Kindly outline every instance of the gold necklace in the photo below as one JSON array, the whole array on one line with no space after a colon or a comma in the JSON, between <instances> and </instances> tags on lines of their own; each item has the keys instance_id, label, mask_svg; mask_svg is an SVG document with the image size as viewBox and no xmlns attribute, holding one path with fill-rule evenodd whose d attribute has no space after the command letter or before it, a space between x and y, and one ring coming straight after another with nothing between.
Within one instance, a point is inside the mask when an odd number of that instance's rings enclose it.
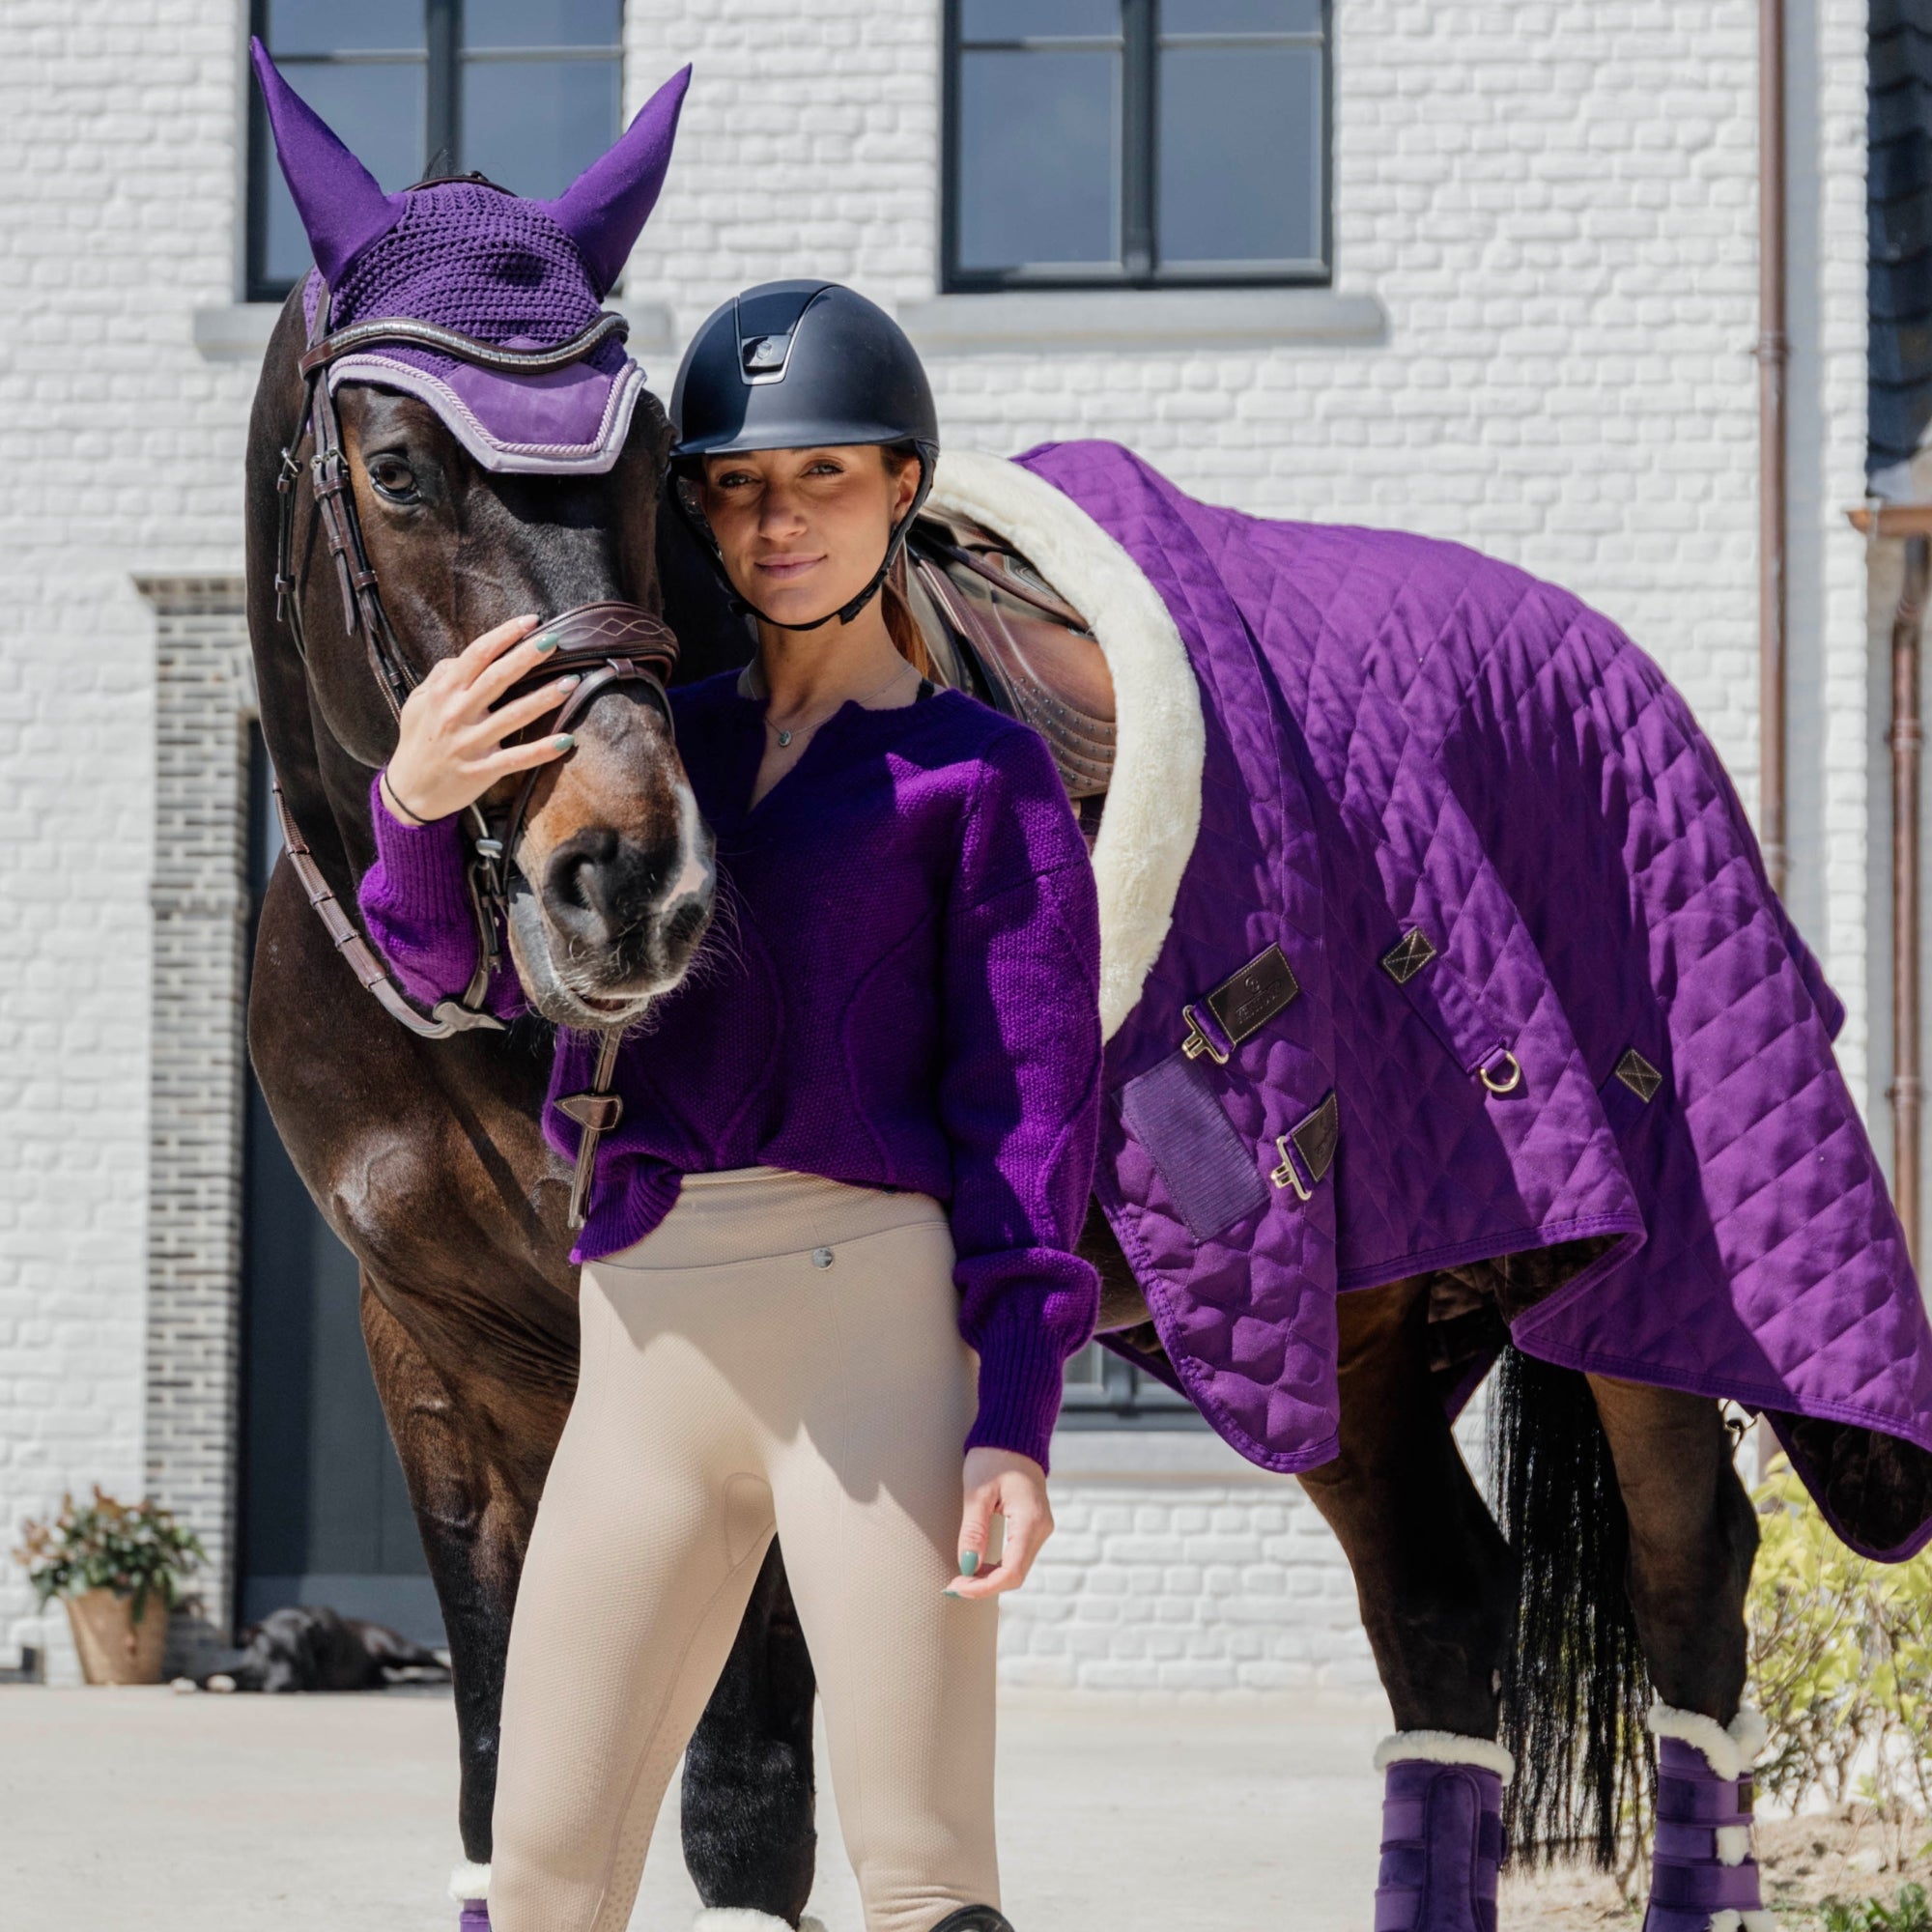
<instances>
[{"instance_id":1,"label":"gold necklace","mask_svg":"<svg viewBox=\"0 0 1932 1932\"><path fill-rule=\"evenodd\" d=\"M800 735L808 735L850 700L840 699L834 708L809 725L779 728L767 712L764 723L775 734L777 744L781 748L788 748ZM904 672L914 668L909 660L901 660L895 671L881 685L856 701L864 708L896 683Z\"/></svg>"}]
</instances>

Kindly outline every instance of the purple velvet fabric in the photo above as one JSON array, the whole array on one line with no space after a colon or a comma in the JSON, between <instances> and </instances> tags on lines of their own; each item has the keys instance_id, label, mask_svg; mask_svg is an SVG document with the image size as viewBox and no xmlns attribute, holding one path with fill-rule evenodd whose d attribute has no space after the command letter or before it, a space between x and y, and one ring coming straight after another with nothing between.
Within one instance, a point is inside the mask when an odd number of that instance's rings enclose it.
<instances>
[{"instance_id":1,"label":"purple velvet fabric","mask_svg":"<svg viewBox=\"0 0 1932 1932\"><path fill-rule=\"evenodd\" d=\"M555 348L590 327L662 189L690 76L688 67L658 91L617 143L554 202L530 201L477 183L448 182L387 195L279 75L257 41L251 49L283 169L315 252L317 268L306 297L312 323L322 282L331 289L329 327L398 316L431 322L498 346L526 350ZM497 374L427 350L381 344L330 366L331 388L359 382L400 390L427 402L488 469L559 473L607 471L621 453L643 381L643 372L613 339L567 371L530 378Z\"/></svg>"},{"instance_id":2,"label":"purple velvet fabric","mask_svg":"<svg viewBox=\"0 0 1932 1932\"><path fill-rule=\"evenodd\" d=\"M1142 1284L1177 1380L1240 1453L1272 1469L1306 1469L1337 1453L1336 1294L1501 1254L1598 1236L1606 1252L1515 1322L1518 1345L1551 1361L1887 1434L1932 1451L1932 1335L1882 1176L1831 1048L1843 1012L1769 887L1753 837L1717 754L1662 674L1615 626L1565 592L1458 546L1390 532L1264 521L1197 502L1116 444L1045 445L1020 460L1074 498L1125 547L1173 612L1202 690L1208 740L1201 831L1142 1002L1108 1046L1098 1192ZM1186 1161L1145 1125L1186 1031L1180 1009L1277 942L1300 984L1300 996L1207 1078L1231 1128L1217 1154L1190 1135ZM1334 1093L1340 1105L1340 1154L1310 1201L1253 1180L1277 1167L1277 1140ZM1420 927L1436 956L1402 984L1379 963L1406 933ZM1645 1102L1615 1072L1633 1048L1662 1076ZM1515 1092L1493 1097L1478 1076L1509 1051L1523 1068ZM1909 1555L1932 1531L1924 1524L1873 1554ZM1229 1170L1212 1188L1201 1168L1217 1157Z\"/></svg>"},{"instance_id":3,"label":"purple velvet fabric","mask_svg":"<svg viewBox=\"0 0 1932 1932\"><path fill-rule=\"evenodd\" d=\"M463 1901L459 1921L459 1932L491 1932L491 1926L487 1899L469 1899Z\"/></svg>"},{"instance_id":4,"label":"purple velvet fabric","mask_svg":"<svg viewBox=\"0 0 1932 1932\"><path fill-rule=\"evenodd\" d=\"M1503 1853L1501 1815L1502 1779L1495 1772L1472 1766L1406 1760L1390 1764L1385 1772L1384 1822L1373 1932L1496 1932L1498 1874Z\"/></svg>"},{"instance_id":5,"label":"purple velvet fabric","mask_svg":"<svg viewBox=\"0 0 1932 1932\"><path fill-rule=\"evenodd\" d=\"M1761 1910L1759 1872L1754 1857L1747 1853L1739 1862L1727 1863L1719 1857L1717 1833L1721 1828L1750 1830L1754 1790L1749 1773L1737 1779L1720 1778L1698 1749L1682 1740L1666 1738L1659 1741L1658 1812L1651 1895L1642 1932L1708 1932L1713 1913L1722 1910L1746 1912Z\"/></svg>"},{"instance_id":6,"label":"purple velvet fabric","mask_svg":"<svg viewBox=\"0 0 1932 1932\"><path fill-rule=\"evenodd\" d=\"M724 913L699 964L626 1041L615 1074L625 1118L600 1147L589 1212L574 1259L607 1256L642 1239L671 1208L682 1174L761 1165L929 1194L950 1204L963 1335L980 1354L980 1413L968 1440L1019 1451L1045 1464L1065 1358L1089 1338L1098 1302L1094 1270L1072 1253L1091 1189L1098 1107L1097 917L1087 852L1043 740L955 692L889 711L846 705L817 728L799 762L753 809L747 806L766 741L762 703L738 695L729 674L671 693L681 754L700 807L716 834ZM456 821L405 828L371 794L379 856L358 893L370 934L411 992L428 1004L464 987L475 963ZM565 1034L555 1055L544 1129L558 1152L574 1158L580 1130L553 1102L590 1085L595 1040ZM521 1000L507 972L491 990L492 1008L507 1015Z\"/></svg>"}]
</instances>

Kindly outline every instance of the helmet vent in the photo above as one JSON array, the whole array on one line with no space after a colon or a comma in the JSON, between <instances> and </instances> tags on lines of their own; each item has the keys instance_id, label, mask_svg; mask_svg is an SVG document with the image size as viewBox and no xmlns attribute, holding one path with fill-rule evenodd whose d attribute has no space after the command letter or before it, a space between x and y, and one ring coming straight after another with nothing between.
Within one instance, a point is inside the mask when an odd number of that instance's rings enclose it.
<instances>
[{"instance_id":1,"label":"helmet vent","mask_svg":"<svg viewBox=\"0 0 1932 1932\"><path fill-rule=\"evenodd\" d=\"M783 378L793 339L789 333L753 336L741 342L741 370L746 382L753 384L778 382Z\"/></svg>"}]
</instances>

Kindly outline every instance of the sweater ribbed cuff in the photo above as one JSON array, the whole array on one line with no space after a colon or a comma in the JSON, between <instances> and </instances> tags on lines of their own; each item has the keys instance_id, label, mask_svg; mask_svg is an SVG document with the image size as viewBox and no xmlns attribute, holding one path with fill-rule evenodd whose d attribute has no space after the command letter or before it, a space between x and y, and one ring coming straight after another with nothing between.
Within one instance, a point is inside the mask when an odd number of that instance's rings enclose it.
<instances>
[{"instance_id":1,"label":"sweater ribbed cuff","mask_svg":"<svg viewBox=\"0 0 1932 1932\"><path fill-rule=\"evenodd\" d=\"M376 848L388 890L385 895L412 925L431 930L452 928L469 935L472 928L459 813L413 827L395 818L382 798L380 772L371 786L371 810Z\"/></svg>"},{"instance_id":2,"label":"sweater ribbed cuff","mask_svg":"<svg viewBox=\"0 0 1932 1932\"><path fill-rule=\"evenodd\" d=\"M1062 1404L1066 1352L1059 1339L1040 1322L1038 1308L1020 1295L1015 1306L1001 1308L976 1339L980 1359L978 1416L966 1439L965 1448L987 1446L1024 1454L1048 1468L1050 1437Z\"/></svg>"}]
</instances>

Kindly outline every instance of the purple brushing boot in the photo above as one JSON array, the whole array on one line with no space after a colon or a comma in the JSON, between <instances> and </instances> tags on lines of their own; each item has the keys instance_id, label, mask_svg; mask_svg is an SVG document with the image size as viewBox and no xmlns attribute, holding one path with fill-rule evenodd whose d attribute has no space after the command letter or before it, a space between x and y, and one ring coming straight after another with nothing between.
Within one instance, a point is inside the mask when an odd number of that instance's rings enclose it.
<instances>
[{"instance_id":1,"label":"purple brushing boot","mask_svg":"<svg viewBox=\"0 0 1932 1932\"><path fill-rule=\"evenodd\" d=\"M1500 1811L1502 1791L1514 1769L1509 1753L1493 1742L1442 1732L1411 1732L1389 1738L1377 1751L1375 1763L1386 1777L1381 1855L1374 1922L1375 1932L1496 1932L1498 1872L1504 1849Z\"/></svg>"},{"instance_id":2,"label":"purple brushing boot","mask_svg":"<svg viewBox=\"0 0 1932 1932\"><path fill-rule=\"evenodd\" d=\"M1742 1709L1728 1729L1706 1717L1659 1704L1650 1711L1649 1726L1659 1740L1659 1782L1653 1883L1643 1932L1776 1932L1773 1915L1762 1907L1751 1832L1753 1788L1750 1768L1764 1746L1764 1723L1755 1712Z\"/></svg>"},{"instance_id":3,"label":"purple brushing boot","mask_svg":"<svg viewBox=\"0 0 1932 1932\"><path fill-rule=\"evenodd\" d=\"M490 1865L466 1861L452 1873L448 1889L448 1896L460 1906L459 1932L492 1932L487 1900L490 1876Z\"/></svg>"}]
</instances>

